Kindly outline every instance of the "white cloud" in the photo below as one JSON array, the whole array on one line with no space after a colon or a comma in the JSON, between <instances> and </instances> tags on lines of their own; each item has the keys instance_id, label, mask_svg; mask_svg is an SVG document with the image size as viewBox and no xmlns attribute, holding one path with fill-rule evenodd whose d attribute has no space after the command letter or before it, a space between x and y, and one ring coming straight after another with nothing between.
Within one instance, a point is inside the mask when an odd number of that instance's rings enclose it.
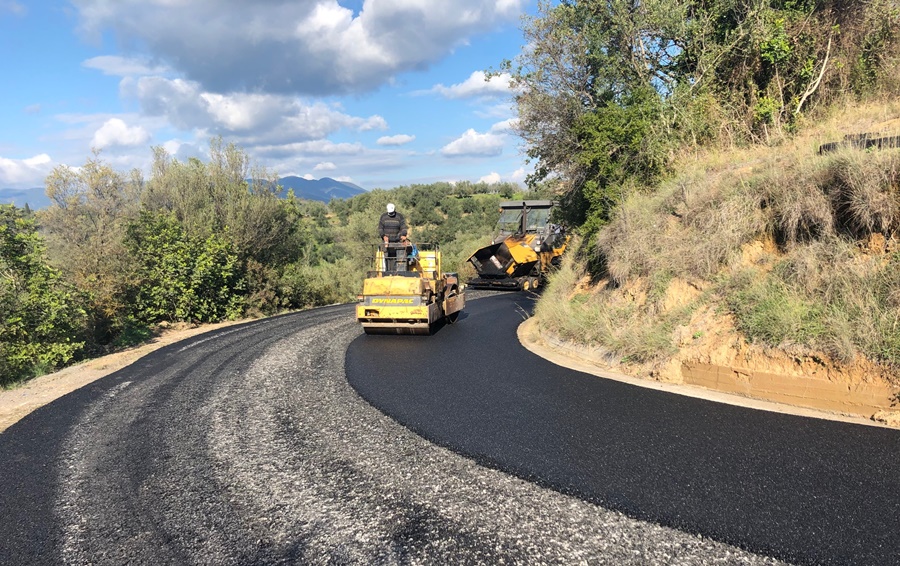
<instances>
[{"instance_id":1,"label":"white cloud","mask_svg":"<svg viewBox=\"0 0 900 566\"><path fill-rule=\"evenodd\" d=\"M301 177L307 180L316 180L316 176L315 178L313 175L306 173L308 174L305 174Z\"/></svg>"},{"instance_id":2,"label":"white cloud","mask_svg":"<svg viewBox=\"0 0 900 566\"><path fill-rule=\"evenodd\" d=\"M472 129L468 129L461 137L446 145L441 150L441 154L447 157L476 156L477 157L491 157L500 155L505 144L506 136L490 132L481 134Z\"/></svg>"},{"instance_id":3,"label":"white cloud","mask_svg":"<svg viewBox=\"0 0 900 566\"><path fill-rule=\"evenodd\" d=\"M331 162L323 162L316 165L313 170L316 171L329 171L336 170L337 166Z\"/></svg>"},{"instance_id":4,"label":"white cloud","mask_svg":"<svg viewBox=\"0 0 900 566\"><path fill-rule=\"evenodd\" d=\"M496 172L492 172L487 175L480 177L479 182L491 184L499 183L502 180L500 174Z\"/></svg>"},{"instance_id":5,"label":"white cloud","mask_svg":"<svg viewBox=\"0 0 900 566\"><path fill-rule=\"evenodd\" d=\"M147 143L151 137L149 133L141 126L129 126L122 120L118 118L113 118L106 121L95 133L92 139L91 146L100 149L113 146L124 146L129 147L138 146Z\"/></svg>"},{"instance_id":6,"label":"white cloud","mask_svg":"<svg viewBox=\"0 0 900 566\"><path fill-rule=\"evenodd\" d=\"M106 75L123 77L130 76L135 76L156 75L163 74L169 71L165 66L155 64L143 59L128 58L119 56L98 56L85 60L81 65L85 67L98 70L102 72Z\"/></svg>"},{"instance_id":7,"label":"white cloud","mask_svg":"<svg viewBox=\"0 0 900 566\"><path fill-rule=\"evenodd\" d=\"M167 141L162 144L163 149L170 155L176 155L182 146L184 145L182 141L173 139Z\"/></svg>"},{"instance_id":8,"label":"white cloud","mask_svg":"<svg viewBox=\"0 0 900 566\"><path fill-rule=\"evenodd\" d=\"M323 139L300 142L272 145L258 145L253 148L254 154L269 158L283 158L301 155L306 157L317 158L339 156L359 156L367 151L361 143L336 143Z\"/></svg>"},{"instance_id":9,"label":"white cloud","mask_svg":"<svg viewBox=\"0 0 900 566\"><path fill-rule=\"evenodd\" d=\"M204 92L195 94L200 98L196 101L206 110L207 118L211 118L213 123L218 125L229 131L242 131L251 130L256 127L271 125L285 114L287 110L282 103L269 96L256 94L224 95Z\"/></svg>"},{"instance_id":10,"label":"white cloud","mask_svg":"<svg viewBox=\"0 0 900 566\"><path fill-rule=\"evenodd\" d=\"M0 188L30 188L43 185L45 177L49 174L52 168L52 160L48 154L40 154L30 158L22 159L12 159L0 157Z\"/></svg>"},{"instance_id":11,"label":"white cloud","mask_svg":"<svg viewBox=\"0 0 900 566\"><path fill-rule=\"evenodd\" d=\"M41 104L33 104L24 108L24 111L26 114L33 115L39 114L41 112L42 108Z\"/></svg>"},{"instance_id":12,"label":"white cloud","mask_svg":"<svg viewBox=\"0 0 900 566\"><path fill-rule=\"evenodd\" d=\"M441 84L435 85L430 91L451 99L482 97L497 97L510 95L510 81L511 77L509 73L502 73L487 79L484 71L474 71L466 81L448 87Z\"/></svg>"},{"instance_id":13,"label":"white cloud","mask_svg":"<svg viewBox=\"0 0 900 566\"><path fill-rule=\"evenodd\" d=\"M38 155L24 160L23 162L27 165L31 167L36 167L44 165L51 163L51 159L49 155L45 154L40 154Z\"/></svg>"},{"instance_id":14,"label":"white cloud","mask_svg":"<svg viewBox=\"0 0 900 566\"><path fill-rule=\"evenodd\" d=\"M208 0L175 1L119 0L71 0L78 10L81 31L98 38L110 30L133 45L141 45L153 61L159 61L211 92L247 91L280 93L331 94L369 91L394 79L398 74L432 65L477 34L492 32L500 23L513 22L522 14L528 0L456 0L452 3L429 0L366 0L357 14L333 0L267 0L263 9L255 2Z\"/></svg>"},{"instance_id":15,"label":"white cloud","mask_svg":"<svg viewBox=\"0 0 900 566\"><path fill-rule=\"evenodd\" d=\"M519 183L523 183L529 173L523 168L519 168L510 174L509 180L513 182Z\"/></svg>"},{"instance_id":16,"label":"white cloud","mask_svg":"<svg viewBox=\"0 0 900 566\"><path fill-rule=\"evenodd\" d=\"M398 134L400 135L388 136L384 136L379 138L376 143L383 146L401 146L410 143L417 138L413 135Z\"/></svg>"},{"instance_id":17,"label":"white cloud","mask_svg":"<svg viewBox=\"0 0 900 566\"><path fill-rule=\"evenodd\" d=\"M341 129L356 131L383 130L389 126L381 116L357 117L340 112L321 102L307 104L292 96L252 93L221 94L204 91L198 82L154 76L135 79L128 78L121 80L120 89L124 97L137 99L144 115L165 117L173 126L183 130L203 130L212 135L224 135L243 145L284 143L299 140L314 140L321 139Z\"/></svg>"},{"instance_id":18,"label":"white cloud","mask_svg":"<svg viewBox=\"0 0 900 566\"><path fill-rule=\"evenodd\" d=\"M374 115L368 119L355 118L353 119L358 121L358 127L359 131L384 130L388 129L388 125L385 119L378 115Z\"/></svg>"},{"instance_id":19,"label":"white cloud","mask_svg":"<svg viewBox=\"0 0 900 566\"><path fill-rule=\"evenodd\" d=\"M354 183L353 178L352 178L348 176L343 176L335 178L335 180L346 183Z\"/></svg>"},{"instance_id":20,"label":"white cloud","mask_svg":"<svg viewBox=\"0 0 900 566\"><path fill-rule=\"evenodd\" d=\"M529 172L523 167L521 167L510 173L501 175L500 173L493 171L490 173L481 177L478 182L484 182L490 184L502 182L509 182L523 184Z\"/></svg>"},{"instance_id":21,"label":"white cloud","mask_svg":"<svg viewBox=\"0 0 900 566\"><path fill-rule=\"evenodd\" d=\"M508 118L512 116L517 115L517 111L510 102L480 107L474 113L478 118L489 119Z\"/></svg>"},{"instance_id":22,"label":"white cloud","mask_svg":"<svg viewBox=\"0 0 900 566\"><path fill-rule=\"evenodd\" d=\"M490 129L490 132L495 134L504 133L509 133L513 132L518 122L518 118L512 118L493 124Z\"/></svg>"}]
</instances>

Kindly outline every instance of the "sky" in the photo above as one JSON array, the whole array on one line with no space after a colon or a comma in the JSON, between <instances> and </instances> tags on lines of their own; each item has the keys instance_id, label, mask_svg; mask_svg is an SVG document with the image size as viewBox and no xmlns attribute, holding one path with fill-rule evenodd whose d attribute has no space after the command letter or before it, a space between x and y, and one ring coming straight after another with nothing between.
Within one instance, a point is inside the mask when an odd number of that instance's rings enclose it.
<instances>
[{"instance_id":1,"label":"sky","mask_svg":"<svg viewBox=\"0 0 900 566\"><path fill-rule=\"evenodd\" d=\"M537 10L534 0L0 0L0 73L5 87L0 92L0 188L24 189L44 186L45 177L57 166L81 167L98 150L100 159L123 173L139 167L148 175L153 147L162 146L176 159L207 158L210 139L217 136L242 148L254 162L280 177L333 178L371 189L440 181L523 181L530 169L514 131L515 110L508 75L500 74L487 81L482 73L518 56L523 46L521 17Z\"/></svg>"}]
</instances>

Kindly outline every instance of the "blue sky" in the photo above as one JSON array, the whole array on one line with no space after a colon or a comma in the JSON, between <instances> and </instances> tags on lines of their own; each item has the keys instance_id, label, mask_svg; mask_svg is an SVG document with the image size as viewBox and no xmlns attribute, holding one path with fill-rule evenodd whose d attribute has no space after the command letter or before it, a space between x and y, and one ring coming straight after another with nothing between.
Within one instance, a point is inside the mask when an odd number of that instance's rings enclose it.
<instances>
[{"instance_id":1,"label":"blue sky","mask_svg":"<svg viewBox=\"0 0 900 566\"><path fill-rule=\"evenodd\" d=\"M529 170L511 127L515 114L506 75L486 82L480 73L518 55L522 47L521 16L536 11L536 0L56 0L0 0L0 72L6 86L0 93L0 188L39 188L54 166L82 166L96 148L103 160L124 173L136 167L148 171L152 146L161 146L178 159L206 156L210 138L219 135L243 148L258 164L281 176L332 177L370 189L446 180L523 181Z\"/></svg>"}]
</instances>

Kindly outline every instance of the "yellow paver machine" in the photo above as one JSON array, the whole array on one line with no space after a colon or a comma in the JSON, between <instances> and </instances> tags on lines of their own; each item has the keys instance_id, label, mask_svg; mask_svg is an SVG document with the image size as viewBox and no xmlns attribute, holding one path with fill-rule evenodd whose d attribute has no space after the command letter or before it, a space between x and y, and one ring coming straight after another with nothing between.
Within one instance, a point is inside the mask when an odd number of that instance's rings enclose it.
<instances>
[{"instance_id":1,"label":"yellow paver machine","mask_svg":"<svg viewBox=\"0 0 900 566\"><path fill-rule=\"evenodd\" d=\"M368 272L363 284L363 291L356 309L356 316L367 334L402 334L429 335L438 322L454 323L465 306L465 296L456 273L442 273L440 246L433 244L419 244L400 243L379 245L375 250L374 270Z\"/></svg>"},{"instance_id":2,"label":"yellow paver machine","mask_svg":"<svg viewBox=\"0 0 900 566\"><path fill-rule=\"evenodd\" d=\"M468 281L468 286L477 289L531 290L540 286L548 272L559 265L570 238L563 228L550 222L550 217L554 202L547 200L501 201L497 235L490 244L476 251L468 260L475 268L478 276Z\"/></svg>"}]
</instances>

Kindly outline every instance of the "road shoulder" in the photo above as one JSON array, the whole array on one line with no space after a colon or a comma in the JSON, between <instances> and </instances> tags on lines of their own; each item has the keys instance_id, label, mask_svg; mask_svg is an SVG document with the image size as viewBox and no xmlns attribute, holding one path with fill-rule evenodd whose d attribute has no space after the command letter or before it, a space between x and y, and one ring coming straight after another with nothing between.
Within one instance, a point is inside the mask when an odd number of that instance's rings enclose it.
<instances>
[{"instance_id":1,"label":"road shoulder","mask_svg":"<svg viewBox=\"0 0 900 566\"><path fill-rule=\"evenodd\" d=\"M518 328L518 338L522 345L531 352L557 365L606 379L610 379L640 387L742 407L779 413L884 428L896 428L873 420L855 416L812 409L721 392L698 386L667 383L638 378L619 373L599 366L596 362L584 358L573 348L567 348L560 343L553 344L542 336L536 321L533 317L523 322Z\"/></svg>"},{"instance_id":2,"label":"road shoulder","mask_svg":"<svg viewBox=\"0 0 900 566\"><path fill-rule=\"evenodd\" d=\"M165 346L196 335L247 321L241 320L183 328L175 328L164 331L150 342L115 353L86 361L28 381L16 388L0 391L0 434L8 428L35 410L61 397L129 365L146 355Z\"/></svg>"}]
</instances>

